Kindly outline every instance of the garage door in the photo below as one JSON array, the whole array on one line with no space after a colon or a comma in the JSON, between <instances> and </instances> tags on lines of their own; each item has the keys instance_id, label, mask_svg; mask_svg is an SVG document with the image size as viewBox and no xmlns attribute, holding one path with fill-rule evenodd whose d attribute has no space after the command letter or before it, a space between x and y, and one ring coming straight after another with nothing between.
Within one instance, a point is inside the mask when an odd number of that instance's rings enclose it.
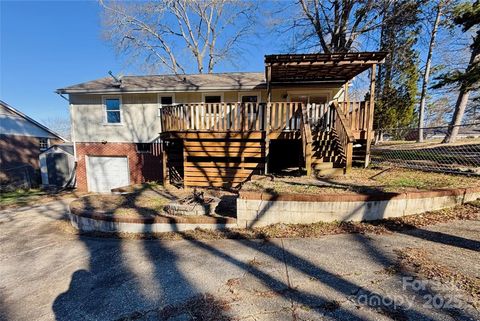
<instances>
[{"instance_id":1,"label":"garage door","mask_svg":"<svg viewBox=\"0 0 480 321\"><path fill-rule=\"evenodd\" d=\"M114 188L125 186L129 185L129 173L127 157L107 157L87 156L87 170L88 190L94 192L109 192Z\"/></svg>"}]
</instances>

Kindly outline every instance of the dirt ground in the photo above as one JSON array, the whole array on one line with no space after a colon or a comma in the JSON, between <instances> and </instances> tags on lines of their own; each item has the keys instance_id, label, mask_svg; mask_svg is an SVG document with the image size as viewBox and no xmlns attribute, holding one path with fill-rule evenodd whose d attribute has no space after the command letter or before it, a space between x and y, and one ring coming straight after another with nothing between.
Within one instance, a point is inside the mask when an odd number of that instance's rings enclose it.
<instances>
[{"instance_id":1,"label":"dirt ground","mask_svg":"<svg viewBox=\"0 0 480 321\"><path fill-rule=\"evenodd\" d=\"M205 198L212 197L220 199L219 203L212 215L235 217L236 213L236 194L226 191L210 189L206 189L178 188L174 186L163 187L162 185L155 183L148 183L140 185L130 186L126 188L119 189L117 191L125 194L97 194L84 197L78 199L71 204L72 211L93 211L114 216L142 217L163 216L170 217L163 210L164 206L172 202L176 202L186 197L192 196L194 191L202 193Z\"/></svg>"}]
</instances>

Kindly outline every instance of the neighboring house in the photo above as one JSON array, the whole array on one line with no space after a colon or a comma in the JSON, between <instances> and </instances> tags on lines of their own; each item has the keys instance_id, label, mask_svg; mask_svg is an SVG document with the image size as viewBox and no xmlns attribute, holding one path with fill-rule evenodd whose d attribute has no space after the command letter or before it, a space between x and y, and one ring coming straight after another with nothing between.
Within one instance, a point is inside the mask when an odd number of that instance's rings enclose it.
<instances>
[{"instance_id":1,"label":"neighboring house","mask_svg":"<svg viewBox=\"0 0 480 321\"><path fill-rule=\"evenodd\" d=\"M51 145L64 142L66 140L53 131L41 124L4 102L0 100L0 181L4 182L22 180L26 180L35 185L39 183L39 157L40 153L49 148Z\"/></svg>"},{"instance_id":2,"label":"neighboring house","mask_svg":"<svg viewBox=\"0 0 480 321\"><path fill-rule=\"evenodd\" d=\"M308 172L313 169L329 173L348 170L353 161L352 147L354 142L364 150L358 154L361 161L368 162L368 138L372 134L373 102L349 102L346 83L360 73L383 61L386 53L326 54L265 56L266 73L247 73L243 72L208 74L140 76L125 76L119 80L108 77L59 89L57 93L69 95L72 124L72 135L77 163L77 187L81 190L107 192L113 187L162 179L180 182L187 186L236 186L254 174L305 164Z\"/></svg>"}]
</instances>

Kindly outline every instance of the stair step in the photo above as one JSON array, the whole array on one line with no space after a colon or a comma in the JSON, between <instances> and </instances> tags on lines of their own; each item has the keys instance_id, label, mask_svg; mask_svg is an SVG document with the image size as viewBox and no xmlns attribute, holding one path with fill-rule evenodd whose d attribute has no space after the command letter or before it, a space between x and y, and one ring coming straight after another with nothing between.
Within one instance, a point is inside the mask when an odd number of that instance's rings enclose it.
<instances>
[{"instance_id":1,"label":"stair step","mask_svg":"<svg viewBox=\"0 0 480 321\"><path fill-rule=\"evenodd\" d=\"M335 141L333 140L316 140L318 141L312 140L312 145L317 146L327 146L335 144Z\"/></svg>"},{"instance_id":2,"label":"stair step","mask_svg":"<svg viewBox=\"0 0 480 321\"><path fill-rule=\"evenodd\" d=\"M336 151L337 149L338 148L330 147L325 147L321 148L312 148L314 152L329 151Z\"/></svg>"},{"instance_id":3,"label":"stair step","mask_svg":"<svg viewBox=\"0 0 480 321\"><path fill-rule=\"evenodd\" d=\"M341 161L342 160L342 156L340 155L336 156L326 156L319 158L324 162L337 162L337 163Z\"/></svg>"},{"instance_id":4,"label":"stair step","mask_svg":"<svg viewBox=\"0 0 480 321\"><path fill-rule=\"evenodd\" d=\"M325 169L317 170L316 173L318 176L337 176L344 175L344 169L342 168L327 168Z\"/></svg>"},{"instance_id":5,"label":"stair step","mask_svg":"<svg viewBox=\"0 0 480 321\"><path fill-rule=\"evenodd\" d=\"M312 167L316 170L320 170L333 168L334 167L334 163L332 162L326 162L316 161L312 163Z\"/></svg>"}]
</instances>

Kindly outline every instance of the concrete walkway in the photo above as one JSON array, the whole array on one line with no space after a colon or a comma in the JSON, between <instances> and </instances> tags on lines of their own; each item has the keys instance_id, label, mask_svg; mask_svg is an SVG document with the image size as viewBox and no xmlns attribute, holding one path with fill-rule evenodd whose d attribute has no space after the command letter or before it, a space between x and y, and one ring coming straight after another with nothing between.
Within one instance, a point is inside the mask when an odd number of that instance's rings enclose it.
<instances>
[{"instance_id":1,"label":"concrete walkway","mask_svg":"<svg viewBox=\"0 0 480 321\"><path fill-rule=\"evenodd\" d=\"M471 300L461 292L447 288L413 289L411 276L388 272L397 259L394 250L409 247L425 248L441 263L457 271L462 271L473 277L480 277L480 221L460 221L411 232L407 234L373 235L338 235L312 239L277 239L269 242L245 240L186 241L157 241L98 239L67 234L60 229L58 220L65 216L67 201L61 201L37 207L0 212L0 320L191 320L197 308L215 312L214 320L469 320L480 319L480 313L472 307ZM432 305L428 298L436 296L440 300L455 299L455 304Z\"/></svg>"}]
</instances>

